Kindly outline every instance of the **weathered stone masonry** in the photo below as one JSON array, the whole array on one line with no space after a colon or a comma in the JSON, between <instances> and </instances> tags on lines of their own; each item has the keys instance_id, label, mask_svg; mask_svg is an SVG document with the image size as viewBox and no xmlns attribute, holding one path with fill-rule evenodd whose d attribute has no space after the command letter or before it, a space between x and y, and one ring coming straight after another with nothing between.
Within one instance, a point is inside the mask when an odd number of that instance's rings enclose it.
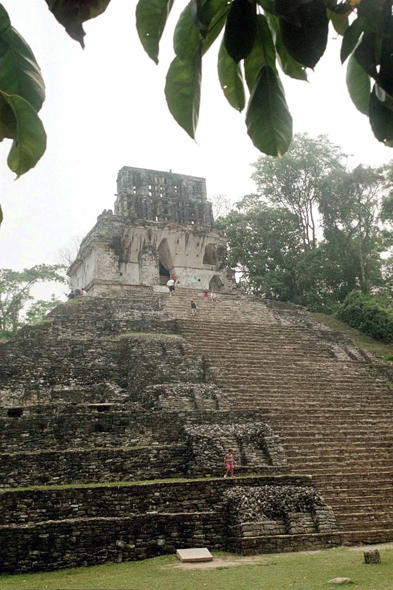
<instances>
[{"instance_id":1,"label":"weathered stone masonry","mask_svg":"<svg viewBox=\"0 0 393 590\"><path fill-rule=\"evenodd\" d=\"M280 440L270 427L268 414L252 410L230 411L226 395L214 383L208 360L196 355L189 343L179 333L179 326L168 314L161 295L142 288L130 298L87 298L59 306L42 325L22 330L15 339L0 348L0 392L3 403L0 413L1 514L0 539L4 548L0 567L3 572L32 571L115 560L142 558L172 551L174 547L198 545L249 552L249 530L228 508L227 486L262 490L274 497L289 496L300 487L310 499L306 512L300 503L283 517L270 514L268 525L260 504L260 537L274 530L281 535L282 548L290 550L303 546L324 546L338 543L334 530L334 518L321 497L315 494L308 478L278 477L287 467ZM233 447L240 462L237 481L195 480L191 482L93 487L88 484L176 477L222 476L222 458L228 445ZM31 485L51 485L52 489L30 490ZM265 477L241 478L242 474L265 474ZM56 484L69 484L69 488L56 488ZM138 333L132 332L137 321Z\"/></svg>"},{"instance_id":2,"label":"weathered stone masonry","mask_svg":"<svg viewBox=\"0 0 393 590\"><path fill-rule=\"evenodd\" d=\"M225 268L226 240L213 226L212 205L206 199L206 184L204 179L177 174L135 168L123 167L119 172L117 183L118 191L114 212L105 210L97 219L97 223L82 242L78 255L68 271L73 287L85 287L89 294L96 295L113 291L130 290L130 286L164 286L171 275L177 275L179 285L196 289L212 289L223 292L231 291L233 284L233 272Z\"/></svg>"},{"instance_id":3,"label":"weathered stone masonry","mask_svg":"<svg viewBox=\"0 0 393 590\"><path fill-rule=\"evenodd\" d=\"M173 552L176 547L203 546L249 553L325 548L344 543L388 541L393 538L389 509L392 490L390 451L392 440L391 418L393 407L388 372L372 357L318 324L301 308L254 299L234 292L231 271L225 268L225 238L215 230L204 179L170 173L126 167L119 172L115 211L104 211L82 243L77 258L69 270L73 287L85 287L90 295L59 306L40 324L22 329L14 339L0 347L0 572L15 573L142 558ZM235 449L237 480L223 479L223 460L228 448ZM165 284L172 273L178 276L177 296L169 298ZM218 292L217 302L204 300L205 288ZM190 318L190 299L197 300L198 314Z\"/></svg>"},{"instance_id":4,"label":"weathered stone masonry","mask_svg":"<svg viewBox=\"0 0 393 590\"><path fill-rule=\"evenodd\" d=\"M0 571L7 573L48 570L57 567L68 567L101 563L110 560L118 561L151 557L165 553L174 552L176 548L203 545L213 549L238 549L243 544L246 551L247 537L236 525L236 515L227 520L229 507L227 493L229 485L236 492L237 483L220 481L197 482L90 488L74 488L67 490L12 492L3 494L5 524L0 524L0 538L7 550L0 554ZM306 525L304 517L301 538L287 536L286 550L294 550L300 547L333 546L339 542L331 530L326 534L314 534L331 520L330 512L320 508L321 500L315 493L305 478L262 479L247 480L247 490L263 490L271 496L281 489L281 504L302 489L303 506L287 518L282 530L288 530L299 522L299 516L309 514ZM18 515L16 520L9 519L12 514ZM37 524L22 524L36 520ZM276 522L270 519L270 527Z\"/></svg>"}]
</instances>

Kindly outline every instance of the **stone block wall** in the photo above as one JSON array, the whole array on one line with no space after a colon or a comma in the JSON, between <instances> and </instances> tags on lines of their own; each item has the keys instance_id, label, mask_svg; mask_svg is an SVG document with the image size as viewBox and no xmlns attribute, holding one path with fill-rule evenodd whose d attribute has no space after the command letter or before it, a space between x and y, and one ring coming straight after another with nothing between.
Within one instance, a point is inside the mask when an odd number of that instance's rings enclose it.
<instances>
[{"instance_id":1,"label":"stone block wall","mask_svg":"<svg viewBox=\"0 0 393 590\"><path fill-rule=\"evenodd\" d=\"M305 490L313 490L310 478L282 476L280 477L252 477L240 480L205 480L170 482L157 482L129 485L99 485L91 487L79 485L62 488L55 486L43 489L5 490L0 492L1 509L0 514L0 526L8 525L25 524L46 521L60 521L76 518L116 518L145 512L164 513L187 513L226 510L226 505L231 506L231 496L228 491L250 497L265 487L300 487ZM232 519L229 524L238 524Z\"/></svg>"},{"instance_id":2,"label":"stone block wall","mask_svg":"<svg viewBox=\"0 0 393 590\"><path fill-rule=\"evenodd\" d=\"M0 553L0 573L5 574L44 571L62 568L95 565L112 561L118 562L156 557L165 553L174 553L175 549L203 545L216 550L223 547L222 523L219 514L209 512L184 515L170 514L147 514L118 518L66 520L56 523L40 523L30 527L20 526L10 528L0 527L0 545L8 549Z\"/></svg>"},{"instance_id":3,"label":"stone block wall","mask_svg":"<svg viewBox=\"0 0 393 590\"><path fill-rule=\"evenodd\" d=\"M119 404L101 403L99 404L73 404L33 406L7 407L0 408L0 448L7 453L53 450L60 451L64 449L77 448L84 449L139 446L150 445L154 443L165 444L175 443L182 439L186 440L184 424L228 425L240 421L249 422L255 419L269 419L262 413L246 411L233 413L226 411L203 411L197 410L193 412L159 411L148 411L133 404L125 403ZM220 465L223 460L220 454Z\"/></svg>"},{"instance_id":4,"label":"stone block wall","mask_svg":"<svg viewBox=\"0 0 393 590\"><path fill-rule=\"evenodd\" d=\"M146 387L141 396L141 405L151 410L162 410L171 411L176 408L179 411L209 411L218 410L229 406L224 395L216 385L212 383L172 383L170 384L154 385Z\"/></svg>"},{"instance_id":5,"label":"stone block wall","mask_svg":"<svg viewBox=\"0 0 393 590\"><path fill-rule=\"evenodd\" d=\"M32 403L48 403L52 401L52 394L59 390L87 390L110 384L134 393L143 390L146 386L159 383L200 382L205 381L205 371L202 359L193 357L190 345L183 338L169 334L125 334L112 338L60 339L52 330L51 324L46 324L44 330L25 329L20 331L17 337L0 349L0 399L4 399L8 405Z\"/></svg>"},{"instance_id":6,"label":"stone block wall","mask_svg":"<svg viewBox=\"0 0 393 590\"><path fill-rule=\"evenodd\" d=\"M313 487L297 486L292 483L278 486L273 482L269 485L260 486L257 490L240 486L226 491L225 496L228 500L229 522L236 529L236 534L242 535L245 524L256 523L263 534L283 534L283 525L287 534L308 534L320 532L332 532L336 530L333 512ZM246 536L251 536L248 532Z\"/></svg>"},{"instance_id":7,"label":"stone block wall","mask_svg":"<svg viewBox=\"0 0 393 590\"><path fill-rule=\"evenodd\" d=\"M26 453L0 454L0 488L7 488L62 484L95 483L142 480L180 477L184 477L186 472L188 447L184 443L174 445L156 446L116 449L69 450L59 451L42 451Z\"/></svg>"},{"instance_id":8,"label":"stone block wall","mask_svg":"<svg viewBox=\"0 0 393 590\"><path fill-rule=\"evenodd\" d=\"M159 297L144 288L129 298L82 298L59 307L42 325L22 330L15 339L0 349L0 443L3 452L0 456L0 540L6 549L0 559L4 572L29 571L151 556L172 550L174 546L203 545L223 549L244 543L257 528L262 536L309 530L311 513L316 536L334 529L334 516L327 520L324 502L312 495L310 479L273 476L287 466L280 441L269 425L269 412L252 409L231 411L227 398L214 383L208 364L177 332L177 323L166 318ZM286 487L293 494L298 486L313 500L307 510L288 501L289 491L278 514L262 511L254 521L247 514L250 498L260 502L262 490L268 489L276 499ZM237 461L243 465L238 479L147 482L152 479L222 475L224 456L228 447L235 447ZM246 512L235 515L231 507L232 497L227 491L239 496L237 504L246 505ZM242 473L268 475L241 479ZM141 480L148 483L130 485L121 482Z\"/></svg>"},{"instance_id":9,"label":"stone block wall","mask_svg":"<svg viewBox=\"0 0 393 590\"><path fill-rule=\"evenodd\" d=\"M257 496L260 491L270 489L274 491L281 486L287 491L302 488L305 497L314 497L309 478L250 478L239 483L234 480L214 480L208 481L155 483L139 485L57 488L51 489L1 492L0 497L1 506L0 519L0 543L5 549L0 556L0 573L49 570L55 568L144 558L171 552L176 548L195 546L206 546L212 549L226 549L230 547L239 547L255 531L243 526L242 534L233 534L230 505L230 492Z\"/></svg>"},{"instance_id":10,"label":"stone block wall","mask_svg":"<svg viewBox=\"0 0 393 590\"><path fill-rule=\"evenodd\" d=\"M222 463L229 448L233 449L236 463L250 470L260 471L267 467L283 468L286 464L286 459L279 438L266 423L254 421L253 422L209 425L185 425L184 430L189 442L192 461L190 465L189 473L193 475L218 475L224 468L218 459L222 457Z\"/></svg>"},{"instance_id":11,"label":"stone block wall","mask_svg":"<svg viewBox=\"0 0 393 590\"><path fill-rule=\"evenodd\" d=\"M134 286L128 290L117 296L109 296L107 291L104 297L81 297L61 304L48 314L47 318L52 320L54 326L58 331L58 337L86 337L90 336L101 337L119 335L123 333L144 332L177 333L176 320L165 319L163 315L163 294L153 292L151 287Z\"/></svg>"},{"instance_id":12,"label":"stone block wall","mask_svg":"<svg viewBox=\"0 0 393 590\"><path fill-rule=\"evenodd\" d=\"M129 167L124 166L119 172L117 179L117 198L115 204L115 214L128 218L142 219L154 221L173 221L183 224L195 224L199 226L213 226L212 204L206 200L206 182L204 178L168 172Z\"/></svg>"}]
</instances>

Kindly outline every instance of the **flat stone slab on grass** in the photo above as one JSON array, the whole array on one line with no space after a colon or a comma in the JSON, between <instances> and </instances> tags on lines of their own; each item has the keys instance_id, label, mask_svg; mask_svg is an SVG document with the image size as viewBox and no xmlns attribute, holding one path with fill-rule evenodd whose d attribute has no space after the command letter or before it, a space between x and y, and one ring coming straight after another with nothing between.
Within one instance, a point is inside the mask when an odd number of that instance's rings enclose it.
<instances>
[{"instance_id":1,"label":"flat stone slab on grass","mask_svg":"<svg viewBox=\"0 0 393 590\"><path fill-rule=\"evenodd\" d=\"M178 559L183 562L198 562L213 561L213 556L207 548L192 548L190 549L180 549L176 551L176 555Z\"/></svg>"}]
</instances>

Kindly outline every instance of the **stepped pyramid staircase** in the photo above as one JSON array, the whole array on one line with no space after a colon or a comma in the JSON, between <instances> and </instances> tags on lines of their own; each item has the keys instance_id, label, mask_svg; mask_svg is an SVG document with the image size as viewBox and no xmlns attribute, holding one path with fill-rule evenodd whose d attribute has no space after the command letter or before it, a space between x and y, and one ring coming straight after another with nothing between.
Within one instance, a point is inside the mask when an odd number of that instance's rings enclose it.
<instances>
[{"instance_id":1,"label":"stepped pyramid staircase","mask_svg":"<svg viewBox=\"0 0 393 590\"><path fill-rule=\"evenodd\" d=\"M181 547L200 545L249 553L326 547L347 543L387 541L393 539L392 505L392 395L384 366L316 322L304 311L238 295L219 295L216 302L204 300L203 293L178 287L174 297L141 286L120 297L81 298L57 307L42 324L22 329L12 341L0 347L0 511L1 572L33 571L149 557ZM222 457L228 447L234 447L238 478L223 480ZM191 317L190 299L197 301L197 316Z\"/></svg>"},{"instance_id":2,"label":"stepped pyramid staircase","mask_svg":"<svg viewBox=\"0 0 393 590\"><path fill-rule=\"evenodd\" d=\"M228 296L219 296L216 302L197 297L198 313L192 318L189 311L190 299L195 298L194 292L179 288L175 297L168 301L168 307L174 316L179 318L179 332L192 343L197 353L206 355L213 369L216 382L230 401L231 407L237 409L252 408L265 413L273 429L279 436L287 458L289 472L312 475L315 487L334 510L339 531L351 538L352 531L364 542L393 539L393 393L379 363L370 359L343 339L332 340L333 334L311 320L311 315L300 311L280 312L280 308L260 302Z\"/></svg>"}]
</instances>

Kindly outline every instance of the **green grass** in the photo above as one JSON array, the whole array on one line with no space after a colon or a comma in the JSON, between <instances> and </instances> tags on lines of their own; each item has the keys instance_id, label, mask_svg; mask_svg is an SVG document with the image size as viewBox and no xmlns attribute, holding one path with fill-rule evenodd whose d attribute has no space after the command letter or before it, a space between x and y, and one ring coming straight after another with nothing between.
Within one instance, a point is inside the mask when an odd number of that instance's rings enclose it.
<instances>
[{"instance_id":1,"label":"green grass","mask_svg":"<svg viewBox=\"0 0 393 590\"><path fill-rule=\"evenodd\" d=\"M354 344L358 347L371 352L380 358L384 358L393 352L392 345L382 343L364 334L357 329L352 327L345 323L331 316L320 313L313 313L313 318L334 330L342 333L351 339ZM392 590L393 588L393 581L392 583Z\"/></svg>"},{"instance_id":2,"label":"green grass","mask_svg":"<svg viewBox=\"0 0 393 590\"><path fill-rule=\"evenodd\" d=\"M134 337L151 337L155 338L157 337L162 338L179 339L183 338L180 335L176 334L163 333L147 332L134 332L132 333L127 333L121 334L117 337L113 339L118 340L119 340L123 338Z\"/></svg>"},{"instance_id":3,"label":"green grass","mask_svg":"<svg viewBox=\"0 0 393 590\"><path fill-rule=\"evenodd\" d=\"M91 300L93 298L90 296L81 296L79 297L75 297L77 298L66 300L68 301L61 302L61 304L64 304L68 306L70 305L74 305L79 303Z\"/></svg>"},{"instance_id":4,"label":"green grass","mask_svg":"<svg viewBox=\"0 0 393 590\"><path fill-rule=\"evenodd\" d=\"M109 564L87 568L80 568L40 574L29 574L0 577L0 590L63 590L259 590L314 590L338 588L346 588L366 590L393 590L393 549L387 548L380 550L382 564L378 565L365 565L362 551L354 551L344 548L339 548L320 552L306 553L277 554L252 558L250 563L230 567L223 564L215 569L200 569L182 570L174 556L166 556L139 562L128 562L120 564ZM349 577L353 583L339 586L328 584L329 580L337 577ZM239 560L238 556L222 553L214 553L215 558Z\"/></svg>"},{"instance_id":5,"label":"green grass","mask_svg":"<svg viewBox=\"0 0 393 590\"><path fill-rule=\"evenodd\" d=\"M7 488L1 488L0 493L5 492L13 492L15 493L27 491L50 490L58 490L78 488L96 488L103 487L126 486L131 486L150 485L164 483L168 484L175 483L188 483L200 481L208 482L211 481L222 481L222 477L203 477L199 478L169 478L149 480L121 481L110 482L88 483L55 484L53 485L41 485L25 487ZM237 480L252 479L259 476L251 475L240 476L242 477Z\"/></svg>"},{"instance_id":6,"label":"green grass","mask_svg":"<svg viewBox=\"0 0 393 590\"><path fill-rule=\"evenodd\" d=\"M92 340L97 341L103 341L118 342L123 339L128 338L151 338L174 339L182 339L182 336L176 334L172 334L149 332L133 332L129 333L126 333L111 337L106 336L97 338L91 336L87 337L79 337L77 336L73 338L73 341L79 341L83 342Z\"/></svg>"}]
</instances>

